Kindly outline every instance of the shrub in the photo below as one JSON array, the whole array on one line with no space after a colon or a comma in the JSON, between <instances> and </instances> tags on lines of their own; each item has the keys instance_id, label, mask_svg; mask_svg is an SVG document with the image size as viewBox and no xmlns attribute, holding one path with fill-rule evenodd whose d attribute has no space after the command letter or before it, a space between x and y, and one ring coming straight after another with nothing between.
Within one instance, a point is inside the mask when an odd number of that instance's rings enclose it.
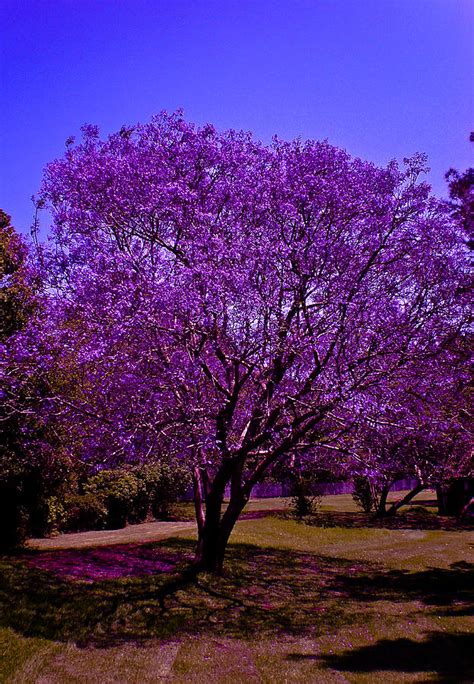
<instances>
[{"instance_id":1,"label":"shrub","mask_svg":"<svg viewBox=\"0 0 474 684\"><path fill-rule=\"evenodd\" d=\"M405 513L408 514L415 515L423 517L433 517L434 513L434 512L421 505L415 505L406 509Z\"/></svg>"},{"instance_id":2,"label":"shrub","mask_svg":"<svg viewBox=\"0 0 474 684\"><path fill-rule=\"evenodd\" d=\"M71 465L67 458L60 454L38 453L28 459L23 455L4 450L0 455L0 521L0 547L6 549L20 546L26 538L44 536L60 530L63 513L60 502L66 491L72 487Z\"/></svg>"},{"instance_id":3,"label":"shrub","mask_svg":"<svg viewBox=\"0 0 474 684\"><path fill-rule=\"evenodd\" d=\"M150 510L157 519L169 517L171 505L187 490L191 481L189 471L179 464L152 462L132 469L128 468L103 470L89 477L82 486L83 493L69 493L61 500L56 496L51 496L42 502L44 510L39 518L47 522L41 522L42 527L49 534L59 531L78 531L122 528L128 523L139 523L145 520Z\"/></svg>"},{"instance_id":4,"label":"shrub","mask_svg":"<svg viewBox=\"0 0 474 684\"><path fill-rule=\"evenodd\" d=\"M380 492L375 483L371 481L371 479L366 476L354 476L354 488L352 493L352 497L358 507L362 509L367 514L369 514L377 512L380 500Z\"/></svg>"},{"instance_id":5,"label":"shrub","mask_svg":"<svg viewBox=\"0 0 474 684\"><path fill-rule=\"evenodd\" d=\"M89 494L93 494L101 498L105 505L107 510L107 527L111 529L115 529L124 527L133 513L135 503L140 493L140 487L139 482L134 473L130 471L116 469L118 470L104 470L91 477L84 486L84 493Z\"/></svg>"},{"instance_id":6,"label":"shrub","mask_svg":"<svg viewBox=\"0 0 474 684\"><path fill-rule=\"evenodd\" d=\"M153 516L158 519L165 519L169 517L171 504L177 501L187 490L191 483L190 471L184 466L176 462L166 463L155 461L142 465L135 470L138 479L142 482L146 490L148 502Z\"/></svg>"},{"instance_id":7,"label":"shrub","mask_svg":"<svg viewBox=\"0 0 474 684\"><path fill-rule=\"evenodd\" d=\"M67 518L67 513L64 504L58 496L50 496L45 500L46 514L46 521L44 533L47 535L54 535L65 529Z\"/></svg>"},{"instance_id":8,"label":"shrub","mask_svg":"<svg viewBox=\"0 0 474 684\"><path fill-rule=\"evenodd\" d=\"M95 494L88 493L86 494L72 494L67 497L64 502L65 515L62 530L71 532L93 530L100 530L105 528L107 524L107 516L108 512L103 498Z\"/></svg>"},{"instance_id":9,"label":"shrub","mask_svg":"<svg viewBox=\"0 0 474 684\"><path fill-rule=\"evenodd\" d=\"M137 495L133 498L128 515L128 523L137 524L143 522L147 519L150 507L150 502L148 493L145 484L139 476L135 473L137 481Z\"/></svg>"},{"instance_id":10,"label":"shrub","mask_svg":"<svg viewBox=\"0 0 474 684\"><path fill-rule=\"evenodd\" d=\"M0 481L0 550L4 550L14 548L22 545L28 535L29 529L29 515L20 495L19 488L11 481Z\"/></svg>"},{"instance_id":11,"label":"shrub","mask_svg":"<svg viewBox=\"0 0 474 684\"><path fill-rule=\"evenodd\" d=\"M295 518L300 518L316 514L321 502L322 496L320 495L315 495L311 493L311 478L303 475L294 476L292 487L293 493L290 499L290 507Z\"/></svg>"}]
</instances>

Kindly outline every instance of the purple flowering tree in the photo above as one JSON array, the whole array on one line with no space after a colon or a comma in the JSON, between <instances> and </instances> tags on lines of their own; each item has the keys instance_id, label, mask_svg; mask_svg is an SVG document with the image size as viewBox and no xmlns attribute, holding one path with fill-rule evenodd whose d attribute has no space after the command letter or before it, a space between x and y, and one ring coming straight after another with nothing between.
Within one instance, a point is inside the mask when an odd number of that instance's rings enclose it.
<instances>
[{"instance_id":1,"label":"purple flowering tree","mask_svg":"<svg viewBox=\"0 0 474 684\"><path fill-rule=\"evenodd\" d=\"M439 489L454 478L473 477L471 416L470 411L468 355L466 339L458 339L456 344L430 360L430 365L424 366L422 374L413 374L402 383L382 386L378 403L373 401L369 410L355 419L353 429L349 432L341 449L346 455L346 471L364 479L375 495L374 512L379 516L392 515L421 491L433 487ZM387 495L395 481L407 477L416 480L415 486L403 497L386 509Z\"/></svg>"},{"instance_id":2,"label":"purple flowering tree","mask_svg":"<svg viewBox=\"0 0 474 684\"><path fill-rule=\"evenodd\" d=\"M69 426L83 458L96 462L142 460L157 452L186 460L193 472L198 536L197 568L220 573L229 536L255 485L277 461L316 451L332 425L342 432L348 416L368 412L385 388L419 374L465 326L464 254L458 226L445 206L429 195L429 187L418 180L425 163L421 155L406 161L403 171L394 163L382 170L324 142L275 142L266 147L244 133L219 133L210 126L198 129L178 115L160 115L147 125L124 129L102 141L94 127L85 127L83 140L76 145L70 141L64 157L48 165L39 198L53 214L51 237L41 256L47 279L44 295L45 312L19 344L34 350L42 368L63 378L64 393L51 393L47 410ZM227 485L231 489L228 506L222 505Z\"/></svg>"}]
</instances>

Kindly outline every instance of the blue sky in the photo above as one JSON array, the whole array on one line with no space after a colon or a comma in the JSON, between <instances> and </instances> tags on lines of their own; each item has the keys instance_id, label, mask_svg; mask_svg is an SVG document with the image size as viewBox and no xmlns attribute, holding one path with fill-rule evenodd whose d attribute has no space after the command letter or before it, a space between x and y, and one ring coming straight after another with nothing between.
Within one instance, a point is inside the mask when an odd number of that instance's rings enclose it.
<instances>
[{"instance_id":1,"label":"blue sky","mask_svg":"<svg viewBox=\"0 0 474 684\"><path fill-rule=\"evenodd\" d=\"M104 135L124 125L147 121L155 112L183 108L187 118L200 124L210 122L218 127L251 130L259 138L268 142L272 136L326 139L354 154L381 164L420 151L427 152L432 170L429 177L435 193L445 195L444 172L451 166L463 169L472 164L474 145L467 140L473 127L474 7L472 0L173 0L2 0L0 12L0 65L2 101L0 111L0 207L12 215L14 226L28 233L32 215L31 195L38 189L44 164L63 154L66 137L76 134L84 122L98 124Z\"/></svg>"}]
</instances>

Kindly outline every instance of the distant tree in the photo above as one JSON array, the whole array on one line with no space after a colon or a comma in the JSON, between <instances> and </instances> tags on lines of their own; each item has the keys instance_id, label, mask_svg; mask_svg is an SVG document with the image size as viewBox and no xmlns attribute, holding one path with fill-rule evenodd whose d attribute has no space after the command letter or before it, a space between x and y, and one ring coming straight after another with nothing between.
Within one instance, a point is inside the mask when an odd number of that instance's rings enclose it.
<instances>
[{"instance_id":1,"label":"distant tree","mask_svg":"<svg viewBox=\"0 0 474 684\"><path fill-rule=\"evenodd\" d=\"M357 476L356 497L367 504L367 512L374 512L379 516L392 515L425 488L442 488L455 478L473 476L472 449L472 426L469 385L471 380L467 356L466 340L458 339L455 344L450 344L442 363L435 358L422 375L407 376L404 383L388 391L381 399L381 404L372 404L372 411L361 416L356 422L356 429L350 434L355 457L349 452L350 467ZM414 479L417 483L410 492L386 509L387 495L395 481L402 478Z\"/></svg>"},{"instance_id":2,"label":"distant tree","mask_svg":"<svg viewBox=\"0 0 474 684\"><path fill-rule=\"evenodd\" d=\"M451 204L455 211L461 218L467 237L467 243L471 250L474 249L474 169L472 167L463 172L459 172L453 168L449 169L445 176L448 183L449 193ZM471 132L469 141L474 142L474 132Z\"/></svg>"},{"instance_id":3,"label":"distant tree","mask_svg":"<svg viewBox=\"0 0 474 684\"><path fill-rule=\"evenodd\" d=\"M11 224L11 217L0 209L0 343L5 341L12 334L23 327L33 312L35 304L34 289L34 279L31 272L26 265L28 250L25 242L15 230Z\"/></svg>"},{"instance_id":4,"label":"distant tree","mask_svg":"<svg viewBox=\"0 0 474 684\"><path fill-rule=\"evenodd\" d=\"M68 462L61 457L57 436L48 431L47 422L41 412L41 405L48 392L40 374L31 374L14 351L14 339L27 327L28 323L39 310L39 275L30 258L26 242L14 229L9 215L0 209L0 521L0 547L10 547L19 543L29 534L41 534L47 530L50 516L49 499L65 482L69 468Z\"/></svg>"}]
</instances>

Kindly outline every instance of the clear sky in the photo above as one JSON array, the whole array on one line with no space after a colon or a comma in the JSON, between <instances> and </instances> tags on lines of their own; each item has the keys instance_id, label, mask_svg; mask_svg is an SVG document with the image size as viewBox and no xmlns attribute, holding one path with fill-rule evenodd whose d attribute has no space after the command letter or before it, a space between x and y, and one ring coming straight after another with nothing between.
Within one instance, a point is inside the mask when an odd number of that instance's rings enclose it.
<instances>
[{"instance_id":1,"label":"clear sky","mask_svg":"<svg viewBox=\"0 0 474 684\"><path fill-rule=\"evenodd\" d=\"M250 130L266 143L274 133L283 138L324 138L358 156L380 163L419 151L427 152L432 169L429 179L436 194L445 194L444 172L451 166L463 169L472 164L474 145L467 140L473 127L474 0L0 0L1 128L0 207L10 213L17 228L28 233L32 215L31 195L37 190L45 163L63 154L66 137L77 134L83 122L98 124L104 135L124 125L147 121L154 112L183 108L188 119L200 124L210 121L220 129L232 128Z\"/></svg>"}]
</instances>

